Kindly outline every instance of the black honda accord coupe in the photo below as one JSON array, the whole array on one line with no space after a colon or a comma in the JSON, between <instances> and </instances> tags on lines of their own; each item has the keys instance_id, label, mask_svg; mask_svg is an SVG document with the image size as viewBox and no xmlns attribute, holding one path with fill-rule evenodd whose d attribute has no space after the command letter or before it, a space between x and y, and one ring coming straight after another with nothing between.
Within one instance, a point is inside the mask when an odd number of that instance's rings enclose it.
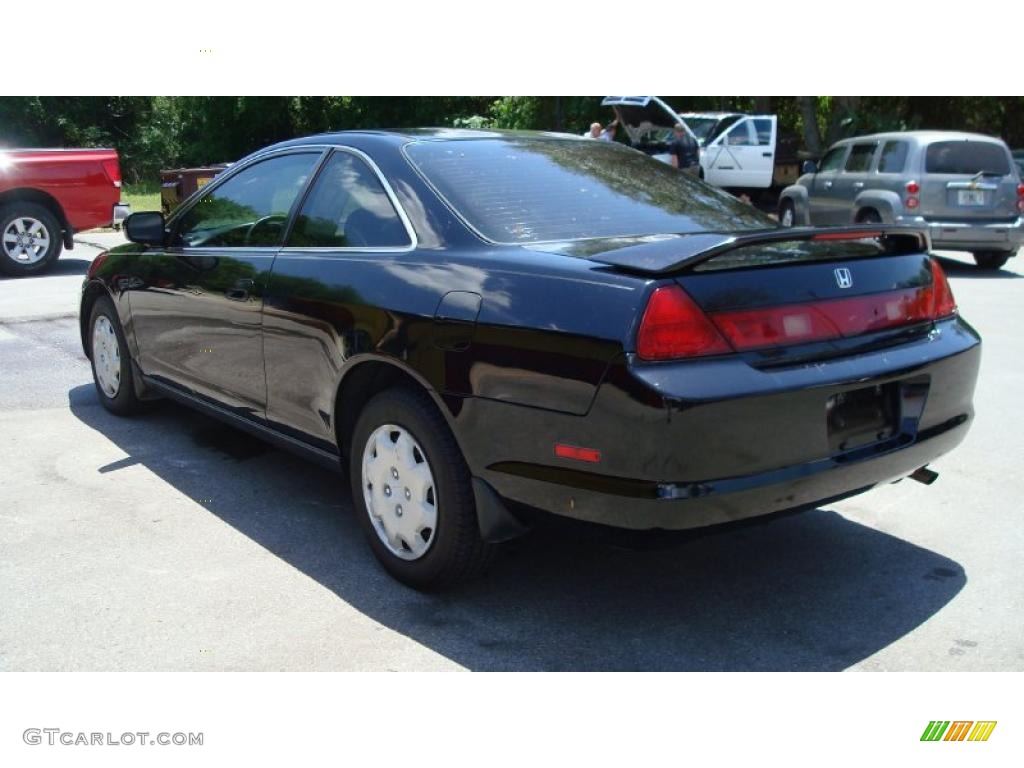
<instances>
[{"instance_id":1,"label":"black honda accord coupe","mask_svg":"<svg viewBox=\"0 0 1024 768\"><path fill-rule=\"evenodd\" d=\"M908 476L927 482L936 476L924 466L957 445L968 431L981 339L958 314L949 285L922 231L884 226L785 230L746 204L625 146L555 134L438 130L330 133L276 144L233 164L164 219L159 213L136 213L124 224L130 242L96 259L84 284L80 311L82 339L102 405L118 415L136 412L150 399L169 396L350 475L355 509L375 555L394 577L417 588L435 587L478 574L501 541L520 535L547 513L624 529L690 529L820 504Z\"/></svg>"}]
</instances>

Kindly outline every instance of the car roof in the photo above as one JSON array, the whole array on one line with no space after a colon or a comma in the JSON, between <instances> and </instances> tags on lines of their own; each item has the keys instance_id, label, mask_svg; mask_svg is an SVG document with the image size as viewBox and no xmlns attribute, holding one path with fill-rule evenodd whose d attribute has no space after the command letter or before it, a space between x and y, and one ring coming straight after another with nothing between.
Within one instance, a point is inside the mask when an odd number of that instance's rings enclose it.
<instances>
[{"instance_id":1,"label":"car roof","mask_svg":"<svg viewBox=\"0 0 1024 768\"><path fill-rule=\"evenodd\" d=\"M894 140L899 139L910 140L922 145L938 141L981 141L1000 144L1005 144L1002 140L996 137L981 134L957 131L923 130L907 131L884 132L848 138L834 143L835 146L872 140Z\"/></svg>"},{"instance_id":2,"label":"car roof","mask_svg":"<svg viewBox=\"0 0 1024 768\"><path fill-rule=\"evenodd\" d=\"M399 145L414 141L443 141L497 139L546 139L586 140L575 134L549 132L494 129L476 129L433 127L385 130L349 130L321 133L280 142L260 150L260 152L294 146L315 145L346 145L361 138L372 138L388 140L392 143Z\"/></svg>"}]
</instances>

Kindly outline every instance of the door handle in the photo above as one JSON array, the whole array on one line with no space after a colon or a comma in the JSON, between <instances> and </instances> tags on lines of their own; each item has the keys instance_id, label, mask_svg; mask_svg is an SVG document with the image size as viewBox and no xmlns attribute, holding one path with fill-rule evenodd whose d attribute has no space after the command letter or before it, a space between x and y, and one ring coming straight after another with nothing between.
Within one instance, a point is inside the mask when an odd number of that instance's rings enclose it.
<instances>
[{"instance_id":1,"label":"door handle","mask_svg":"<svg viewBox=\"0 0 1024 768\"><path fill-rule=\"evenodd\" d=\"M764 152L763 151L762 156L765 157L769 158L773 156L773 153L771 152Z\"/></svg>"},{"instance_id":2,"label":"door handle","mask_svg":"<svg viewBox=\"0 0 1024 768\"><path fill-rule=\"evenodd\" d=\"M833 182L831 181L823 181L823 186L828 189L829 189L833 186Z\"/></svg>"},{"instance_id":3,"label":"door handle","mask_svg":"<svg viewBox=\"0 0 1024 768\"><path fill-rule=\"evenodd\" d=\"M238 279L234 285L225 292L225 297L230 300L239 301L245 301L249 299L250 295L249 291L255 285L254 280L250 279Z\"/></svg>"},{"instance_id":4,"label":"door handle","mask_svg":"<svg viewBox=\"0 0 1024 768\"><path fill-rule=\"evenodd\" d=\"M864 187L864 182L854 182L851 186L855 189L860 189Z\"/></svg>"}]
</instances>

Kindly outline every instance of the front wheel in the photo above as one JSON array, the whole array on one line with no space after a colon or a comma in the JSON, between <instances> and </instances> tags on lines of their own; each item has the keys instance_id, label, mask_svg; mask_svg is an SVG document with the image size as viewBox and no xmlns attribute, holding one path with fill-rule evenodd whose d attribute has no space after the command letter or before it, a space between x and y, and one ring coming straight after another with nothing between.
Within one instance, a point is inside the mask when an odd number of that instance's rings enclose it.
<instances>
[{"instance_id":1,"label":"front wheel","mask_svg":"<svg viewBox=\"0 0 1024 768\"><path fill-rule=\"evenodd\" d=\"M427 590L474 578L482 572L493 554L494 547L485 543L480 535L469 471L448 426L426 394L409 387L395 387L376 395L365 407L357 422L349 452L353 504L372 551L387 571L398 580L417 589Z\"/></svg>"},{"instance_id":2,"label":"front wheel","mask_svg":"<svg viewBox=\"0 0 1024 768\"><path fill-rule=\"evenodd\" d=\"M990 270L997 270L1003 267L1007 262L1011 254L1007 252L995 251L982 251L973 253L974 260L979 268Z\"/></svg>"},{"instance_id":3,"label":"front wheel","mask_svg":"<svg viewBox=\"0 0 1024 768\"><path fill-rule=\"evenodd\" d=\"M101 403L106 409L118 415L130 415L143 411L144 405L136 396L130 353L114 306L109 298L104 297L96 300L92 308L89 325L90 356L95 386Z\"/></svg>"},{"instance_id":4,"label":"front wheel","mask_svg":"<svg viewBox=\"0 0 1024 768\"><path fill-rule=\"evenodd\" d=\"M28 202L14 202L0 209L0 271L13 276L26 276L44 272L53 266L62 251L62 232L59 222L50 210L39 204Z\"/></svg>"}]
</instances>

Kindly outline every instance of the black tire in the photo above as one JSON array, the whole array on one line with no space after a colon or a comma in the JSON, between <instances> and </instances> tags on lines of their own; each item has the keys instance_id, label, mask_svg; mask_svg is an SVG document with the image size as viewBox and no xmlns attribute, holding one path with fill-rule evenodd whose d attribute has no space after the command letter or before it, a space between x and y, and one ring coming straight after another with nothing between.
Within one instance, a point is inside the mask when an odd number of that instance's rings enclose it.
<instances>
[{"instance_id":1,"label":"black tire","mask_svg":"<svg viewBox=\"0 0 1024 768\"><path fill-rule=\"evenodd\" d=\"M59 257L63 246L63 230L57 218L48 208L36 203L16 201L0 208L0 272L13 276L26 276L43 273L51 268ZM21 263L9 249L16 246L7 242L8 234L15 235L7 231L20 219L32 219L38 222L46 234L49 243L39 259L30 263Z\"/></svg>"},{"instance_id":2,"label":"black tire","mask_svg":"<svg viewBox=\"0 0 1024 768\"><path fill-rule=\"evenodd\" d=\"M882 219L879 213L873 209L866 209L859 214L857 218L857 223L864 224L878 224L882 223Z\"/></svg>"},{"instance_id":3,"label":"black tire","mask_svg":"<svg viewBox=\"0 0 1024 768\"><path fill-rule=\"evenodd\" d=\"M1000 269L1005 265L1012 254L1008 252L998 251L981 251L973 253L973 257L978 267L987 270L996 270Z\"/></svg>"},{"instance_id":4,"label":"black tire","mask_svg":"<svg viewBox=\"0 0 1024 768\"><path fill-rule=\"evenodd\" d=\"M142 412L147 405L136 396L133 366L125 337L116 311L110 299L102 296L92 305L86 339L89 345L94 384L101 403L108 411L120 416L128 416ZM120 378L117 392L112 397L102 386L97 372L98 358L97 350L93 349L95 328L101 317L105 317L112 327L117 343L120 362Z\"/></svg>"},{"instance_id":5,"label":"black tire","mask_svg":"<svg viewBox=\"0 0 1024 768\"><path fill-rule=\"evenodd\" d=\"M796 219L795 206L791 200L785 200L780 203L778 211L778 219L781 226L791 227L796 225ZM787 211L790 217L790 224L785 224L784 221Z\"/></svg>"},{"instance_id":6,"label":"black tire","mask_svg":"<svg viewBox=\"0 0 1024 768\"><path fill-rule=\"evenodd\" d=\"M400 386L383 391L371 399L360 414L349 449L351 484L354 508L374 555L394 578L413 588L426 591L473 579L482 573L493 557L496 547L485 543L480 534L468 467L446 422L426 394L411 387ZM406 430L421 447L432 471L436 496L437 522L429 548L417 560L401 559L385 545L378 534L365 502L362 463L364 450L370 437L377 428L389 423Z\"/></svg>"}]
</instances>

